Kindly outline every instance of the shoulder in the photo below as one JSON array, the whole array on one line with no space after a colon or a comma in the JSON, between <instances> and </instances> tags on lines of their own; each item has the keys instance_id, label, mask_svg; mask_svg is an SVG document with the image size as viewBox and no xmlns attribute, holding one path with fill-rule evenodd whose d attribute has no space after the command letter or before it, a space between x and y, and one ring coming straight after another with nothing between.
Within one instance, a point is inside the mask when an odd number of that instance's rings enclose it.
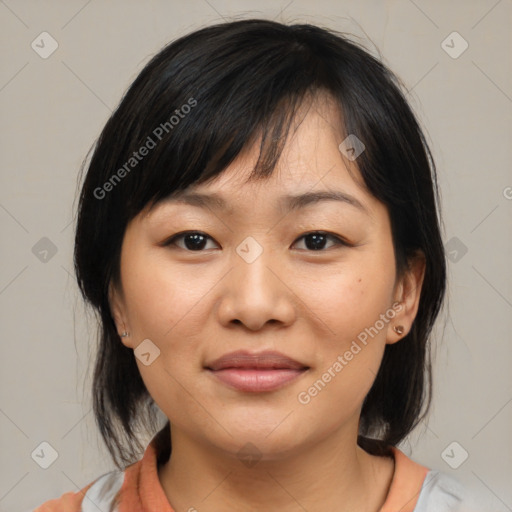
<instances>
[{"instance_id":1,"label":"shoulder","mask_svg":"<svg viewBox=\"0 0 512 512\"><path fill-rule=\"evenodd\" d=\"M395 512L399 510L403 512L481 512L488 509L481 501L481 497L477 495L475 489L467 487L455 478L440 471L430 469L414 461L396 447L391 447L395 461L395 472L389 489L387 498L380 512Z\"/></svg>"},{"instance_id":2,"label":"shoulder","mask_svg":"<svg viewBox=\"0 0 512 512\"><path fill-rule=\"evenodd\" d=\"M38 507L33 512L98 512L98 507L103 510L100 505L111 504L123 484L124 476L124 472L117 470L104 474L77 492L70 492L63 494L60 498L49 500Z\"/></svg>"},{"instance_id":3,"label":"shoulder","mask_svg":"<svg viewBox=\"0 0 512 512\"><path fill-rule=\"evenodd\" d=\"M477 498L472 490L463 485L460 481L447 474L434 470L430 470L426 475L414 512L428 512L434 510L437 512L480 512L482 504L477 502Z\"/></svg>"},{"instance_id":4,"label":"shoulder","mask_svg":"<svg viewBox=\"0 0 512 512\"><path fill-rule=\"evenodd\" d=\"M140 499L139 493L141 487L154 487L159 485L157 472L158 454L168 457L169 454L162 451L162 446L159 442L160 438L158 433L148 445L142 458L122 469L117 469L104 474L76 493L70 492L63 495L59 498L46 502L32 512L99 512L116 512L118 504L122 499L124 503L129 504ZM159 434L165 433L166 426Z\"/></svg>"}]
</instances>

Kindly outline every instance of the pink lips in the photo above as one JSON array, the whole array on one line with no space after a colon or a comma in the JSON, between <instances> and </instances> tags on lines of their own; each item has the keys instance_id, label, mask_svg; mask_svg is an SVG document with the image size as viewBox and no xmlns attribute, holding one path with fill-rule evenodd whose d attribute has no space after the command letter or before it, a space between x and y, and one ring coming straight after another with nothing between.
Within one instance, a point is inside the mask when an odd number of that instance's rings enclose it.
<instances>
[{"instance_id":1,"label":"pink lips","mask_svg":"<svg viewBox=\"0 0 512 512\"><path fill-rule=\"evenodd\" d=\"M211 371L213 375L227 385L238 390L248 392L263 392L276 390L302 375L309 367L302 364L278 352L267 351L254 354L244 351L237 351L225 355L205 367Z\"/></svg>"}]
</instances>

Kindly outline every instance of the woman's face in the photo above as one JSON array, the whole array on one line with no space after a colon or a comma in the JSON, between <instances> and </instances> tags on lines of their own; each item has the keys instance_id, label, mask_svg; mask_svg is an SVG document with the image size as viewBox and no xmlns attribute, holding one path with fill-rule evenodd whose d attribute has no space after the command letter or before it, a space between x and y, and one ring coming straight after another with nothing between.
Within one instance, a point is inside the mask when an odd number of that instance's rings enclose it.
<instances>
[{"instance_id":1,"label":"woman's face","mask_svg":"<svg viewBox=\"0 0 512 512\"><path fill-rule=\"evenodd\" d=\"M256 161L258 147L244 154L212 182L186 190L212 198L205 203L172 200L158 205L149 215L143 212L127 226L121 254L121 290L111 295L112 310L120 334L125 328L131 335L119 340L135 351L137 365L149 393L171 422L172 436L183 436L234 456L244 447L267 459L288 455L333 436L351 438L357 434L361 405L376 376L386 343L395 343L407 334L417 310L423 268L420 264L403 277L397 278L388 210L364 188L354 162L345 160L339 148L341 141L334 128L333 107L321 102L312 107L288 143L271 178L260 182L243 183ZM289 200L288 196L323 194L339 195L340 200ZM294 363L271 354L267 358L256 356L265 351L277 352ZM186 230L194 233L170 240L173 236ZM402 324L404 331L400 336L392 328ZM215 362L227 354L224 364ZM228 355L242 350L242 356Z\"/></svg>"}]
</instances>

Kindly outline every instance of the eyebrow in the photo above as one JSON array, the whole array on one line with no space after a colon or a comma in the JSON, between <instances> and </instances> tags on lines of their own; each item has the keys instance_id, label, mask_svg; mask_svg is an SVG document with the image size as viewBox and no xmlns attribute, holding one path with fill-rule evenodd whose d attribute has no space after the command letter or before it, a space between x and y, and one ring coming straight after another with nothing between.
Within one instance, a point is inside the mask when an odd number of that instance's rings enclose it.
<instances>
[{"instance_id":1,"label":"eyebrow","mask_svg":"<svg viewBox=\"0 0 512 512\"><path fill-rule=\"evenodd\" d=\"M280 205L288 212L301 209L307 206L324 201L338 201L352 206L368 214L367 208L357 199L353 196L341 191L325 191L308 192L295 195L286 195L281 197L279 201ZM202 208L210 208L214 210L232 211L222 197L214 193L210 194L206 194L195 192L180 191L167 197L164 202L178 203L185 204Z\"/></svg>"}]
</instances>

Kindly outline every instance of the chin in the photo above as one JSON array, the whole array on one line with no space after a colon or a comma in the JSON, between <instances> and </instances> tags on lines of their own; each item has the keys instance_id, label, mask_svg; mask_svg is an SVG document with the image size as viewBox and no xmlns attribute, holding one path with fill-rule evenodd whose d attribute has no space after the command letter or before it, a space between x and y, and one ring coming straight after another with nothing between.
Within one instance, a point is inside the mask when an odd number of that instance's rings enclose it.
<instances>
[{"instance_id":1,"label":"chin","mask_svg":"<svg viewBox=\"0 0 512 512\"><path fill-rule=\"evenodd\" d=\"M209 442L228 455L242 460L246 457L266 461L282 460L296 452L300 452L303 446L312 442L307 436L303 438L296 425L286 425L275 422L271 428L267 422L261 427L250 422L244 425L239 424L230 426L228 423L224 424L228 434L222 429L221 436L210 437Z\"/></svg>"}]
</instances>

